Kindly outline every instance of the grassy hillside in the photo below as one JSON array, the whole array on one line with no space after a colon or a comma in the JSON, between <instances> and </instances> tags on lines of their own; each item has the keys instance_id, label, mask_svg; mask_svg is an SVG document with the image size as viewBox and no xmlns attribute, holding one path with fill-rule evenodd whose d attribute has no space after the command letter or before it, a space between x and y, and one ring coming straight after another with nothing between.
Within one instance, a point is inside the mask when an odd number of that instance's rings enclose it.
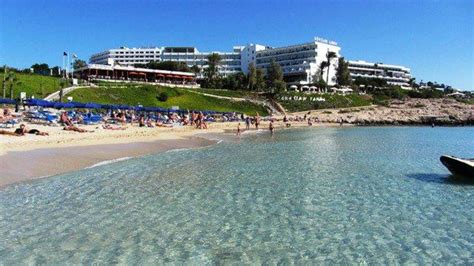
<instances>
[{"instance_id":1,"label":"grassy hillside","mask_svg":"<svg viewBox=\"0 0 474 266\"><path fill-rule=\"evenodd\" d=\"M286 93L278 96L278 102L282 104L284 108L291 112L294 111L299 111L315 109L338 108L351 107L366 106L372 104L372 97L367 95L363 95L351 94L345 96L336 94L329 94L309 95L302 93ZM306 100L282 100L281 97L295 97L293 96L306 97ZM310 101L311 96L316 98L321 97L325 99L325 102L314 101Z\"/></svg>"},{"instance_id":2,"label":"grassy hillside","mask_svg":"<svg viewBox=\"0 0 474 266\"><path fill-rule=\"evenodd\" d=\"M60 79L56 77L44 76L39 75L35 74L15 73L18 80L19 80L20 84L13 87L14 91L14 98L19 98L21 92L26 92L28 98L33 95L37 98L43 98L53 92L59 90L60 86ZM7 87L6 92L6 96L10 97L9 87ZM2 82L4 74L3 71L0 75L0 82ZM1 88L0 93L1 95Z\"/></svg>"},{"instance_id":3,"label":"grassy hillside","mask_svg":"<svg viewBox=\"0 0 474 266\"><path fill-rule=\"evenodd\" d=\"M224 90L210 89L201 88L197 89L192 89L194 90L203 93L215 95L219 96L234 97L240 98L251 97L255 97L257 94L253 92L247 91L240 91Z\"/></svg>"},{"instance_id":4,"label":"grassy hillside","mask_svg":"<svg viewBox=\"0 0 474 266\"><path fill-rule=\"evenodd\" d=\"M258 105L248 102L237 102L205 96L190 92L186 89L163 87L159 86L147 85L115 84L107 84L101 83L100 87L94 87L77 89L66 96L73 96L74 101L119 104L151 106L158 106L168 108L178 105L180 109L200 110L229 111L243 112L250 115L258 112L261 114L268 114L263 106ZM159 96L164 93L169 97L166 101L160 101Z\"/></svg>"}]
</instances>

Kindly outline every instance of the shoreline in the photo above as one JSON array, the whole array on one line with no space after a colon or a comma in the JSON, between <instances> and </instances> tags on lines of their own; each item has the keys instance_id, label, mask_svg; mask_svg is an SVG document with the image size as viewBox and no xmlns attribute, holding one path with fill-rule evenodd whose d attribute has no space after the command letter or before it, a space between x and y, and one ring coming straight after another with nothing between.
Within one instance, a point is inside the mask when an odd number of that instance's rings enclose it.
<instances>
[{"instance_id":1,"label":"shoreline","mask_svg":"<svg viewBox=\"0 0 474 266\"><path fill-rule=\"evenodd\" d=\"M97 167L108 164L152 154L162 153L173 150L184 149L191 149L205 147L216 144L218 142L201 137L192 136L187 138L124 143L74 146L68 147L53 147L19 151L11 151L0 156L2 170L0 174L0 189L15 184L32 181L70 172Z\"/></svg>"},{"instance_id":2,"label":"shoreline","mask_svg":"<svg viewBox=\"0 0 474 266\"><path fill-rule=\"evenodd\" d=\"M24 145L24 142L20 142L15 145L9 145L8 150L0 149L0 189L16 184L33 181L61 174L95 167L148 155L167 152L172 150L201 148L217 144L226 139L236 139L235 122L228 122L215 125L207 130L201 130L189 128L170 129L156 128L150 130L151 135L146 138L142 136L134 137L126 137L114 134L91 141L86 138L76 143L63 141L39 141L31 145ZM283 123L276 123L275 128L279 130L310 128L340 128L381 126L386 127L427 127L430 125L397 125L393 124L369 125L345 124L341 126L335 123L320 123L310 126L300 122L293 122L291 128L286 128ZM268 122L264 121L260 130L251 129L242 131L242 136L267 130ZM38 140L44 137L34 136ZM32 140L26 140L27 143L31 144ZM77 134L75 136L82 136Z\"/></svg>"},{"instance_id":3,"label":"shoreline","mask_svg":"<svg viewBox=\"0 0 474 266\"><path fill-rule=\"evenodd\" d=\"M79 133L62 131L60 127L54 127L28 124L29 127L51 132L50 136L43 136L29 135L20 137L12 136L0 136L0 189L10 185L39 179L92 167L126 158L132 158L179 149L190 149L204 147L217 144L224 138L235 139L237 122L210 124L209 129L201 130L188 127L170 128L146 128L130 127L122 131L101 130L96 126L83 126L89 130L94 129L98 131L91 133ZM339 127L339 124L325 123L320 123L312 126L314 128ZM294 122L291 128L307 128L307 124ZM260 130L267 130L269 121L263 121ZM275 128L284 129L283 123L276 123ZM252 128L247 134L258 132Z\"/></svg>"}]
</instances>

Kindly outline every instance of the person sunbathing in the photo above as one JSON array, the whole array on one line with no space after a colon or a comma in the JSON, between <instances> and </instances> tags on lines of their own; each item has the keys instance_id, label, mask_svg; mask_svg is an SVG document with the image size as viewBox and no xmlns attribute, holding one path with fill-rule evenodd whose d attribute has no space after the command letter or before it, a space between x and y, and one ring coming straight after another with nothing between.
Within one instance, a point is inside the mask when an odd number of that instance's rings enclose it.
<instances>
[{"instance_id":1,"label":"person sunbathing","mask_svg":"<svg viewBox=\"0 0 474 266\"><path fill-rule=\"evenodd\" d=\"M115 130L125 130L126 128L127 127L123 127L115 126L115 127L109 124L106 124L102 126L104 128L102 129Z\"/></svg>"},{"instance_id":2,"label":"person sunbathing","mask_svg":"<svg viewBox=\"0 0 474 266\"><path fill-rule=\"evenodd\" d=\"M80 128L79 128L75 126L65 126L63 129L67 131L73 131L83 133L88 132L92 132L94 131L90 131Z\"/></svg>"},{"instance_id":3,"label":"person sunbathing","mask_svg":"<svg viewBox=\"0 0 474 266\"><path fill-rule=\"evenodd\" d=\"M67 126L73 126L72 122L68 116L67 112L62 112L60 116L60 122Z\"/></svg>"},{"instance_id":4,"label":"person sunbathing","mask_svg":"<svg viewBox=\"0 0 474 266\"><path fill-rule=\"evenodd\" d=\"M23 136L26 134L31 134L43 136L48 136L50 135L46 132L42 132L36 129L28 129L23 123L22 125L21 123L20 128L18 128L13 132L8 131L4 130L0 130L0 135L22 136Z\"/></svg>"},{"instance_id":5,"label":"person sunbathing","mask_svg":"<svg viewBox=\"0 0 474 266\"><path fill-rule=\"evenodd\" d=\"M42 136L46 136L50 135L46 132L42 132L36 129L29 129L24 125L26 124L21 124L19 128L16 129L14 133L20 136L22 136L26 134L33 134Z\"/></svg>"},{"instance_id":6,"label":"person sunbathing","mask_svg":"<svg viewBox=\"0 0 474 266\"><path fill-rule=\"evenodd\" d=\"M12 132L5 130L0 130L0 135L5 135L18 136L22 136L15 133L16 132Z\"/></svg>"}]
</instances>

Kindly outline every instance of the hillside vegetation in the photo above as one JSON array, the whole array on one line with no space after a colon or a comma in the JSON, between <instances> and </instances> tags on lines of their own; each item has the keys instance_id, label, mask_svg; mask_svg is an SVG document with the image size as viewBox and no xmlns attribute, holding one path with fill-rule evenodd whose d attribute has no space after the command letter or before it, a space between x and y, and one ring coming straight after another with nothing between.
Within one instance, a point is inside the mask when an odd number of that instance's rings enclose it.
<instances>
[{"instance_id":1,"label":"hillside vegetation","mask_svg":"<svg viewBox=\"0 0 474 266\"><path fill-rule=\"evenodd\" d=\"M46 76L39 75L35 74L15 73L17 79L20 83L13 86L13 94L14 98L20 98L20 92L26 92L28 98L33 95L36 98L43 98L48 95L60 89L60 79L56 77ZM10 91L7 85L6 92L6 97L9 98L10 96ZM0 75L0 81L3 81L4 74L3 71ZM1 95L1 88L0 93Z\"/></svg>"},{"instance_id":2,"label":"hillside vegetation","mask_svg":"<svg viewBox=\"0 0 474 266\"><path fill-rule=\"evenodd\" d=\"M198 110L209 110L225 112L241 112L252 115L258 112L264 116L268 113L263 106L248 102L238 102L206 96L191 92L187 89L148 85L117 84L109 83L111 84L101 83L99 87L92 87L77 89L66 96L73 96L74 101L85 102L91 102L115 104L141 105L146 106L157 106L167 108L177 106L181 109Z\"/></svg>"},{"instance_id":3,"label":"hillside vegetation","mask_svg":"<svg viewBox=\"0 0 474 266\"><path fill-rule=\"evenodd\" d=\"M277 100L287 110L291 112L301 111L308 110L316 109L337 108L367 106L372 104L372 97L367 95L349 94L350 95L328 94L330 93L322 94L316 94L310 95L303 93L285 93L278 95ZM326 101L311 101L315 98L322 98ZM292 99L286 99L290 97ZM303 98L300 101L299 98Z\"/></svg>"}]
</instances>

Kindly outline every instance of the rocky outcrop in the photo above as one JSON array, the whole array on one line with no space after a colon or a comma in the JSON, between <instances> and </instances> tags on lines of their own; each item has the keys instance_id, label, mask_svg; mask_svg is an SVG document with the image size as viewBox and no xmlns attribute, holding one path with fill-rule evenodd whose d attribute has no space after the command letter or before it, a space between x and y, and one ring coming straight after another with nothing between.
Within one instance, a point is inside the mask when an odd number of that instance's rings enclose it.
<instances>
[{"instance_id":1,"label":"rocky outcrop","mask_svg":"<svg viewBox=\"0 0 474 266\"><path fill-rule=\"evenodd\" d=\"M345 123L361 125L454 125L458 126L465 125L474 125L474 106L468 104L460 103L452 99L411 99L404 101L395 101L390 103L389 106L377 106L339 109L311 111L311 117L315 116L322 122L337 123L342 120Z\"/></svg>"}]
</instances>

